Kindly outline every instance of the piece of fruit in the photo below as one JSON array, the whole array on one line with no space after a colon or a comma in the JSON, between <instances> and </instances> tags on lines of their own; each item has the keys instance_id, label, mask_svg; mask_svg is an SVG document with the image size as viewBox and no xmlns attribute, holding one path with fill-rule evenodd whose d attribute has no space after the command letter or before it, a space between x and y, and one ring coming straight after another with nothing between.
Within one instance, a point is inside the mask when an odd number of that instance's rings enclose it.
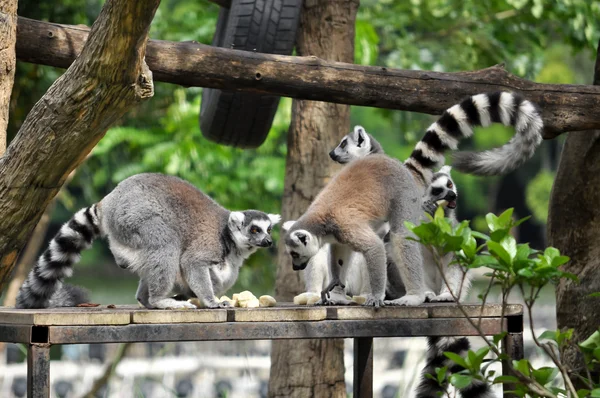
<instances>
[{"instance_id":1,"label":"piece of fruit","mask_svg":"<svg viewBox=\"0 0 600 398\"><path fill-rule=\"evenodd\" d=\"M276 301L272 296L266 295L264 295L259 297L259 302L261 307L272 307L276 305Z\"/></svg>"}]
</instances>

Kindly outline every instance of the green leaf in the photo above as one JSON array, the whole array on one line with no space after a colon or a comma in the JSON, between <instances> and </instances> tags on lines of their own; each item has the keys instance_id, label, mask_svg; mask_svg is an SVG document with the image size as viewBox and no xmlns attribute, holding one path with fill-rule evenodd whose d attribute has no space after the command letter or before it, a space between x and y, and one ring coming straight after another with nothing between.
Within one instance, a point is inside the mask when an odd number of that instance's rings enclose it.
<instances>
[{"instance_id":1,"label":"green leaf","mask_svg":"<svg viewBox=\"0 0 600 398\"><path fill-rule=\"evenodd\" d=\"M512 217L514 209L510 208L506 210L497 218L498 222L498 225L503 229L508 229L511 227L512 221Z\"/></svg>"},{"instance_id":2,"label":"green leaf","mask_svg":"<svg viewBox=\"0 0 600 398\"><path fill-rule=\"evenodd\" d=\"M584 398L589 396L591 391L586 389L579 389L581 390L577 390L577 394L578 398Z\"/></svg>"},{"instance_id":3,"label":"green leaf","mask_svg":"<svg viewBox=\"0 0 600 398\"><path fill-rule=\"evenodd\" d=\"M450 377L450 383L455 387L458 389L463 389L470 385L472 380L472 377L468 375L456 374L452 374Z\"/></svg>"},{"instance_id":4,"label":"green leaf","mask_svg":"<svg viewBox=\"0 0 600 398\"><path fill-rule=\"evenodd\" d=\"M530 365L528 360L526 359L522 359L518 361L513 361L513 364L514 368L526 376L529 377L530 373Z\"/></svg>"},{"instance_id":5,"label":"green leaf","mask_svg":"<svg viewBox=\"0 0 600 398\"><path fill-rule=\"evenodd\" d=\"M593 398L599 398L600 396L600 388L598 389L596 389L592 390L590 396Z\"/></svg>"},{"instance_id":6,"label":"green leaf","mask_svg":"<svg viewBox=\"0 0 600 398\"><path fill-rule=\"evenodd\" d=\"M519 379L517 377L508 375L503 375L496 377L493 382L494 384L501 383L515 383L519 382Z\"/></svg>"},{"instance_id":7,"label":"green leaf","mask_svg":"<svg viewBox=\"0 0 600 398\"><path fill-rule=\"evenodd\" d=\"M507 333L505 330L504 332L494 335L493 338L494 345L498 346L499 342L505 337L506 337Z\"/></svg>"},{"instance_id":8,"label":"green leaf","mask_svg":"<svg viewBox=\"0 0 600 398\"><path fill-rule=\"evenodd\" d=\"M517 253L517 246L515 238L509 235L507 235L500 243L501 245L511 257L511 262L512 264L512 260L516 257Z\"/></svg>"},{"instance_id":9,"label":"green leaf","mask_svg":"<svg viewBox=\"0 0 600 398\"><path fill-rule=\"evenodd\" d=\"M600 292L594 292L596 293L592 293L587 296L593 298L597 297L600 297Z\"/></svg>"},{"instance_id":10,"label":"green leaf","mask_svg":"<svg viewBox=\"0 0 600 398\"><path fill-rule=\"evenodd\" d=\"M491 253L496 255L504 265L510 266L512 263L510 254L498 243L497 242L489 241L487 244L489 249Z\"/></svg>"},{"instance_id":11,"label":"green leaf","mask_svg":"<svg viewBox=\"0 0 600 398\"><path fill-rule=\"evenodd\" d=\"M557 332L552 330L546 330L537 338L540 340L546 339L551 340L557 342Z\"/></svg>"},{"instance_id":12,"label":"green leaf","mask_svg":"<svg viewBox=\"0 0 600 398\"><path fill-rule=\"evenodd\" d=\"M464 358L457 354L452 352L444 352L443 354L448 358L457 364L467 369L469 369L470 368Z\"/></svg>"},{"instance_id":13,"label":"green leaf","mask_svg":"<svg viewBox=\"0 0 600 398\"><path fill-rule=\"evenodd\" d=\"M473 237L487 241L491 239L490 238L489 236L484 234L477 231L472 231L471 233Z\"/></svg>"},{"instance_id":14,"label":"green leaf","mask_svg":"<svg viewBox=\"0 0 600 398\"><path fill-rule=\"evenodd\" d=\"M532 374L534 379L542 385L544 386L549 383L553 381L557 375L560 370L556 367L543 367L541 368L532 370Z\"/></svg>"}]
</instances>

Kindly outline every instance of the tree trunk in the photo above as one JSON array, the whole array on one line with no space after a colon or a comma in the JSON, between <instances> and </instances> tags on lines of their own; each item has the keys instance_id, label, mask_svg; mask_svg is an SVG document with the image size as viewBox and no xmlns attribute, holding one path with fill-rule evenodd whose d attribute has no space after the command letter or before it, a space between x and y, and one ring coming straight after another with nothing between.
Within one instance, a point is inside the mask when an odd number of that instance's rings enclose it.
<instances>
[{"instance_id":1,"label":"tree trunk","mask_svg":"<svg viewBox=\"0 0 600 398\"><path fill-rule=\"evenodd\" d=\"M530 100L540 105L544 122L544 138L552 138L564 132L594 129L600 128L600 88L589 85L546 84L532 82L512 75L500 65L476 71L445 73L429 71L393 69L379 66L366 66L332 61L314 55L305 57L274 55L209 46L191 42L177 42L149 40L146 60L154 75L155 80L188 86L194 86L277 95L301 99L394 109L438 115L468 95L500 90L520 92ZM17 32L17 57L21 61L61 67L69 66L84 44L88 34L87 27L60 25L23 18L19 18Z\"/></svg>"},{"instance_id":2,"label":"tree trunk","mask_svg":"<svg viewBox=\"0 0 600 398\"><path fill-rule=\"evenodd\" d=\"M18 255L51 199L55 196L69 174L85 157L102 137L110 126L138 102L153 95L152 75L144 61L148 30L160 0L108 0L91 30L87 41L80 55L64 74L56 81L30 112L16 136L0 161L0 291L4 286L11 273Z\"/></svg>"},{"instance_id":3,"label":"tree trunk","mask_svg":"<svg viewBox=\"0 0 600 398\"><path fill-rule=\"evenodd\" d=\"M556 290L557 312L557 324L560 329L574 328L574 342L581 342L597 330L600 323L600 299L587 296L600 290L600 193L600 131L596 130L583 133L568 133L561 157L551 196L548 223L549 244L560 249L562 253L570 257L571 261L564 266L564 270L577 275L579 279L579 284L566 280L561 281ZM562 352L562 359L571 369L580 370L583 364L576 350L571 347ZM600 42L595 66L594 85L600 85ZM577 386L580 380L573 378L573 382Z\"/></svg>"},{"instance_id":4,"label":"tree trunk","mask_svg":"<svg viewBox=\"0 0 600 398\"><path fill-rule=\"evenodd\" d=\"M283 220L297 219L306 209L316 195L340 167L329 158L328 153L350 129L350 111L349 106L330 103L294 100L292 112L292 121L288 135L288 148L285 183L282 211ZM344 377L343 340L329 340L273 341L271 355L272 361L269 388L269 397L346 397ZM359 0L320 1L314 0L304 0L297 46L297 53L302 56L313 55L335 61L352 62L354 55L354 26ZM276 294L280 300L291 301L294 296L304 291L304 283L299 272L293 272L289 256L281 243L279 247Z\"/></svg>"},{"instance_id":5,"label":"tree trunk","mask_svg":"<svg viewBox=\"0 0 600 398\"><path fill-rule=\"evenodd\" d=\"M16 60L15 46L16 42L17 16L17 0L0 0L0 157L5 153L7 141L7 128L9 116L9 108L10 100L14 79Z\"/></svg>"}]
</instances>

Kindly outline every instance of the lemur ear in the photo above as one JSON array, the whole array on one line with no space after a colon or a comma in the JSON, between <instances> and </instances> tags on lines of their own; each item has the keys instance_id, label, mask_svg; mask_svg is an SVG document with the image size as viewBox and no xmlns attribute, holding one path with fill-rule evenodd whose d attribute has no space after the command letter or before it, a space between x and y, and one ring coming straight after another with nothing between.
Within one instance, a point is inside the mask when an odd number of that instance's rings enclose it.
<instances>
[{"instance_id":1,"label":"lemur ear","mask_svg":"<svg viewBox=\"0 0 600 398\"><path fill-rule=\"evenodd\" d=\"M240 229L243 225L245 218L245 216L243 212L239 212L235 211L230 213L228 221L230 227Z\"/></svg>"},{"instance_id":2,"label":"lemur ear","mask_svg":"<svg viewBox=\"0 0 600 398\"><path fill-rule=\"evenodd\" d=\"M305 246L307 245L307 243L310 239L308 235L302 232L295 232L294 237L301 243Z\"/></svg>"},{"instance_id":3,"label":"lemur ear","mask_svg":"<svg viewBox=\"0 0 600 398\"><path fill-rule=\"evenodd\" d=\"M284 222L282 225L282 229L283 231L287 231L292 228L293 225L295 224L296 220L291 220Z\"/></svg>"},{"instance_id":4,"label":"lemur ear","mask_svg":"<svg viewBox=\"0 0 600 398\"><path fill-rule=\"evenodd\" d=\"M439 173L444 173L442 174L450 175L452 168L450 165L444 165L439 171Z\"/></svg>"},{"instance_id":5,"label":"lemur ear","mask_svg":"<svg viewBox=\"0 0 600 398\"><path fill-rule=\"evenodd\" d=\"M361 126L354 126L354 141L356 141L358 146L360 147L365 140L366 138L366 134L365 129Z\"/></svg>"},{"instance_id":6,"label":"lemur ear","mask_svg":"<svg viewBox=\"0 0 600 398\"><path fill-rule=\"evenodd\" d=\"M268 216L270 220L272 225L274 225L278 224L281 220L281 216L278 214L268 214Z\"/></svg>"}]
</instances>

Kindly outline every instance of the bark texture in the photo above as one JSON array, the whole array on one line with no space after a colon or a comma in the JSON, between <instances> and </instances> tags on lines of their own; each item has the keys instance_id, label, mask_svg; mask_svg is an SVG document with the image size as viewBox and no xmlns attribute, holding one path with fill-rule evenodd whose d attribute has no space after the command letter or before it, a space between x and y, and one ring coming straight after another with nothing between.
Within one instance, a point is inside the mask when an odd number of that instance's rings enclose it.
<instances>
[{"instance_id":1,"label":"bark texture","mask_svg":"<svg viewBox=\"0 0 600 398\"><path fill-rule=\"evenodd\" d=\"M565 279L556 288L557 313L557 323L559 329L574 328L574 342L581 342L597 330L600 324L600 303L598 298L589 298L589 294L600 291L600 213L600 190L600 130L583 133L568 133L563 149L556 178L552 190L549 210L548 227L549 244L560 249L562 253L570 257L571 261L564 266L564 270L578 275L580 284ZM570 369L579 370L583 364L575 348L569 348L562 353L562 358ZM600 85L600 42L595 66L594 85ZM573 383L577 386L580 380L573 378Z\"/></svg>"},{"instance_id":2,"label":"bark texture","mask_svg":"<svg viewBox=\"0 0 600 398\"><path fill-rule=\"evenodd\" d=\"M14 79L16 60L15 44L16 42L17 17L17 0L0 0L0 157L5 153L7 141L7 128L9 116L9 108L10 100Z\"/></svg>"},{"instance_id":3,"label":"bark texture","mask_svg":"<svg viewBox=\"0 0 600 398\"><path fill-rule=\"evenodd\" d=\"M307 208L309 204L340 166L329 159L328 153L350 129L350 110L348 106L330 103L295 100L293 104L291 125L288 134L288 149L282 213L283 220L297 219ZM344 377L343 340L328 340L273 341L271 357L272 361L269 385L269 397L346 397ZM354 27L359 0L343 0L329 1L305 0L300 21L300 31L298 36L297 51L300 56L314 55L333 61L352 62L354 55ZM279 247L276 292L278 300L291 301L294 296L304 291L304 283L299 272L293 271L289 257L282 243Z\"/></svg>"},{"instance_id":4,"label":"bark texture","mask_svg":"<svg viewBox=\"0 0 600 398\"><path fill-rule=\"evenodd\" d=\"M148 30L160 0L108 0L91 29L88 40L77 59L61 77L55 81L48 91L31 110L15 138L0 161L0 291L6 282L13 268L17 257L48 204L58 191L71 171L81 162L113 123L138 102L153 95L152 75L144 61Z\"/></svg>"},{"instance_id":5,"label":"bark texture","mask_svg":"<svg viewBox=\"0 0 600 398\"><path fill-rule=\"evenodd\" d=\"M600 129L600 87L581 85L538 84L516 77L500 66L470 72L446 73L427 71L390 69L384 67L353 65L353 58L342 62L327 57L304 53L302 57L273 55L220 48L189 42L174 42L151 40L148 45L147 62L156 80L188 86L196 86L232 90L241 90L311 100L395 109L438 115L468 95L499 90L518 91L541 106L545 125L545 138L552 138L563 132ZM19 60L66 68L71 63L86 40L87 32L86 28L47 23L19 18L17 36L17 56Z\"/></svg>"}]
</instances>

